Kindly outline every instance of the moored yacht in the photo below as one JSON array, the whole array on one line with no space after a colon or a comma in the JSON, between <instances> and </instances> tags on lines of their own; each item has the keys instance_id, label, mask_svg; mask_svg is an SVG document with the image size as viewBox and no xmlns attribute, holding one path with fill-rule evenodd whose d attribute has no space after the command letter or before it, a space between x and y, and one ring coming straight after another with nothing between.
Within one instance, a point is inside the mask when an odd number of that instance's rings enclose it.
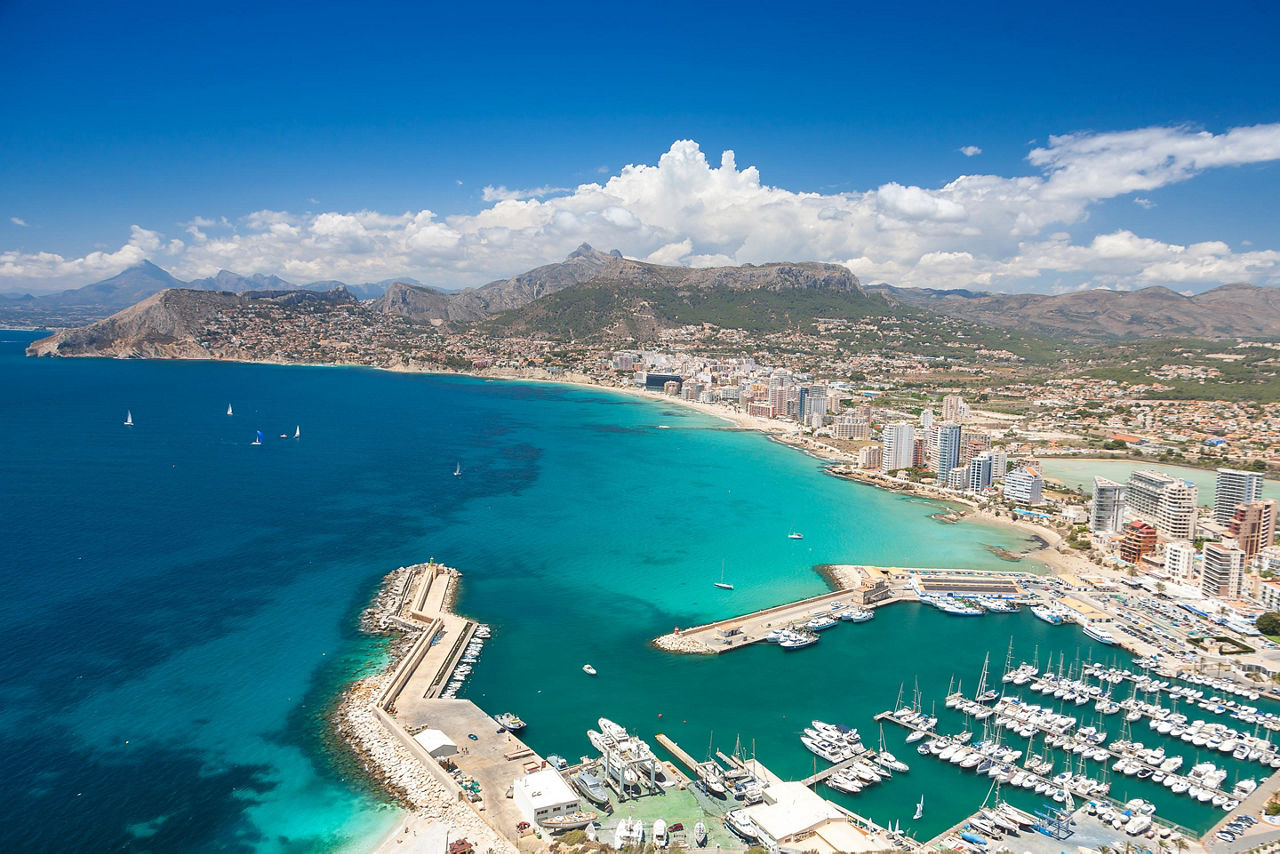
<instances>
[{"instance_id":1,"label":"moored yacht","mask_svg":"<svg viewBox=\"0 0 1280 854\"><path fill-rule=\"evenodd\" d=\"M1116 645L1116 638L1106 629L1092 623L1087 623L1082 629L1086 635L1101 643L1109 645Z\"/></svg>"},{"instance_id":2,"label":"moored yacht","mask_svg":"<svg viewBox=\"0 0 1280 854\"><path fill-rule=\"evenodd\" d=\"M1064 621L1063 617L1053 609L1046 605L1036 605L1031 608L1032 613L1038 618L1052 625L1061 625Z\"/></svg>"},{"instance_id":3,"label":"moored yacht","mask_svg":"<svg viewBox=\"0 0 1280 854\"><path fill-rule=\"evenodd\" d=\"M507 712L495 716L495 719L502 728L512 733L517 733L522 731L526 728L526 723L514 713Z\"/></svg>"}]
</instances>

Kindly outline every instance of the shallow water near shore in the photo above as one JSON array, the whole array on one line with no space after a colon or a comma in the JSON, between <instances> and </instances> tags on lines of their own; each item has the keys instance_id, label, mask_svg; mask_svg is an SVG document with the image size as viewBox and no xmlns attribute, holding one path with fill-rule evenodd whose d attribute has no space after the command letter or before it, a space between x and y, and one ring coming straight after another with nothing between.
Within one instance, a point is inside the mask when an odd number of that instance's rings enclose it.
<instances>
[{"instance_id":1,"label":"shallow water near shore","mask_svg":"<svg viewBox=\"0 0 1280 854\"><path fill-rule=\"evenodd\" d=\"M314 851L360 850L387 830L397 815L326 739L326 717L342 684L382 662L383 643L359 635L356 618L387 571L432 557L463 570L459 610L494 625L494 636L465 692L491 711L516 710L530 722L526 738L539 752L574 756L588 749L584 730L603 714L650 736L660 730L701 756L714 730L716 746L729 751L738 733L778 772L803 776L813 763L796 736L811 717L835 719L871 732L870 714L889 706L904 680L940 700L950 673L974 677L988 648L1001 664L1011 634L1024 657L1037 645L1099 650L1071 628L1054 630L1026 615L965 622L913 606L892 606L870 624L835 628L816 648L787 657L776 648L752 649L713 659L665 655L647 645L656 634L825 590L815 564L857 563L1018 569L985 547L1027 548L1022 533L931 519L936 506L826 476L819 461L686 409L588 389L370 371L212 363L25 359L21 351L31 334L0 334L0 427L11 445L0 466L7 497L0 529L7 545L0 618L0 753L9 761L2 792L11 817L0 829L5 850L93 849ZM875 819L908 818L921 789L928 792L928 823L971 807L973 786L921 768L847 803ZM722 566L735 591L716 589ZM581 672L588 661L601 671L595 680Z\"/></svg>"}]
</instances>

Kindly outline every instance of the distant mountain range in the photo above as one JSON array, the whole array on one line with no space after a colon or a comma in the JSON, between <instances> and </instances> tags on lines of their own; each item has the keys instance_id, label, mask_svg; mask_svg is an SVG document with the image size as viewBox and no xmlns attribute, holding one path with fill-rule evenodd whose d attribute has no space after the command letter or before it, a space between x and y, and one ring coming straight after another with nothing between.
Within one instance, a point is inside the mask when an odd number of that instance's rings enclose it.
<instances>
[{"instance_id":1,"label":"distant mountain range","mask_svg":"<svg viewBox=\"0 0 1280 854\"><path fill-rule=\"evenodd\" d=\"M400 283L394 284L370 307L375 312L402 316L418 322L472 322L497 317L496 328L507 331L569 337L590 337L639 318L649 318L648 329L693 322L679 318L681 312L674 309L654 315L655 307L680 294L697 296L694 301L704 301L717 293L751 291L785 293L798 298L801 291L819 291L866 303L867 299L855 276L842 266L816 263L782 263L699 269L651 264L623 258L619 252L604 253L582 244L561 263L542 266L511 278L452 293Z\"/></svg>"},{"instance_id":2,"label":"distant mountain range","mask_svg":"<svg viewBox=\"0 0 1280 854\"><path fill-rule=\"evenodd\" d=\"M812 262L778 263L697 269L639 262L583 244L563 260L478 287L451 292L403 279L354 286L335 281L296 286L276 276L243 276L227 271L185 283L147 261L96 284L43 297L19 296L0 302L0 324L62 313L81 325L144 302L159 292L253 294L251 299L279 299L281 294L296 291L338 293L362 312L454 329L475 324L492 333L578 341L617 339L649 340L660 329L700 324L764 334L813 328L815 319L897 318L930 327L922 336L904 339L925 347L951 336L989 338L994 348L1039 337L1057 343L1095 344L1135 339L1172 337L1216 339L1252 338L1280 340L1280 289L1233 283L1190 297L1159 286L1132 292L1094 290L1056 296L903 288L880 284L864 287L845 266ZM166 311L187 302L207 303L176 295L161 302ZM102 340L105 326L98 328L94 340Z\"/></svg>"},{"instance_id":3,"label":"distant mountain range","mask_svg":"<svg viewBox=\"0 0 1280 854\"><path fill-rule=\"evenodd\" d=\"M329 281L295 284L274 275L255 274L247 277L223 269L213 276L183 282L150 261L143 261L112 277L83 287L45 295L5 295L0 302L0 324L29 325L50 325L81 324L120 311L166 289L181 289L231 292L304 290L327 291L343 286L358 299L379 298L392 284L421 285L415 279L403 278L354 285Z\"/></svg>"},{"instance_id":4,"label":"distant mountain range","mask_svg":"<svg viewBox=\"0 0 1280 854\"><path fill-rule=\"evenodd\" d=\"M1173 337L1216 339L1251 338L1280 338L1280 289L1236 282L1188 297L1159 286L1128 292L1092 290L1060 295L1018 294L995 294L969 291L902 288L879 284L866 288L892 301L990 327L1015 329L1071 341L1100 343L1119 339Z\"/></svg>"}]
</instances>

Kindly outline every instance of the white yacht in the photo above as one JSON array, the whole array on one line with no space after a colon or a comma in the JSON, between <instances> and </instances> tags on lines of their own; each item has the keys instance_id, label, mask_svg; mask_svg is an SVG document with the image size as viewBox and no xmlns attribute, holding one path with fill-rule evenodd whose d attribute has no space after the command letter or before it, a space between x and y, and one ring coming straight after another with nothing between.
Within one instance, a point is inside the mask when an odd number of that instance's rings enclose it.
<instances>
[{"instance_id":1,"label":"white yacht","mask_svg":"<svg viewBox=\"0 0 1280 854\"><path fill-rule=\"evenodd\" d=\"M1101 643L1109 645L1116 645L1116 638L1106 629L1092 623L1086 623L1083 630L1086 635Z\"/></svg>"}]
</instances>

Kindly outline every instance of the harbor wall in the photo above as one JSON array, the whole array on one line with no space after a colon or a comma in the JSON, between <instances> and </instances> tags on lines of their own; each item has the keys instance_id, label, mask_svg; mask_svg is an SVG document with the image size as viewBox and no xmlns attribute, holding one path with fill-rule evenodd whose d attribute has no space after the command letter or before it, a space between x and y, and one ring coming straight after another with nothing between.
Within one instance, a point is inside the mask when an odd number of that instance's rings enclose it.
<instances>
[{"instance_id":1,"label":"harbor wall","mask_svg":"<svg viewBox=\"0 0 1280 854\"><path fill-rule=\"evenodd\" d=\"M437 616L426 628L397 668L393 676L375 704L380 711L389 711L399 695L425 657L430 648L431 642L441 628L442 622Z\"/></svg>"}]
</instances>

